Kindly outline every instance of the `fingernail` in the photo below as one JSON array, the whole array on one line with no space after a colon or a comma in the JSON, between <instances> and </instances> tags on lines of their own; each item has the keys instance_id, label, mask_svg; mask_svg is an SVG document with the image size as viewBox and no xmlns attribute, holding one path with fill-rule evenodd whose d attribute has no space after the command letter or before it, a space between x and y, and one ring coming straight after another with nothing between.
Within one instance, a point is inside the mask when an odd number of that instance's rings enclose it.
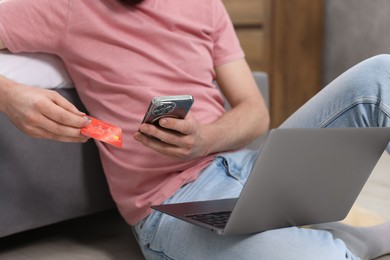
<instances>
[{"instance_id":1,"label":"fingernail","mask_svg":"<svg viewBox=\"0 0 390 260\"><path fill-rule=\"evenodd\" d=\"M84 117L85 121L83 125L85 127L86 127L91 123L91 119L89 117L85 116Z\"/></svg>"},{"instance_id":2,"label":"fingernail","mask_svg":"<svg viewBox=\"0 0 390 260\"><path fill-rule=\"evenodd\" d=\"M148 129L149 128L145 125L141 125L140 127L140 131L142 132L146 132Z\"/></svg>"},{"instance_id":3,"label":"fingernail","mask_svg":"<svg viewBox=\"0 0 390 260\"><path fill-rule=\"evenodd\" d=\"M80 139L82 143L84 143L88 141L90 139L88 138L82 138Z\"/></svg>"},{"instance_id":4,"label":"fingernail","mask_svg":"<svg viewBox=\"0 0 390 260\"><path fill-rule=\"evenodd\" d=\"M167 120L165 119L161 119L159 122L160 125L165 125L167 122Z\"/></svg>"}]
</instances>

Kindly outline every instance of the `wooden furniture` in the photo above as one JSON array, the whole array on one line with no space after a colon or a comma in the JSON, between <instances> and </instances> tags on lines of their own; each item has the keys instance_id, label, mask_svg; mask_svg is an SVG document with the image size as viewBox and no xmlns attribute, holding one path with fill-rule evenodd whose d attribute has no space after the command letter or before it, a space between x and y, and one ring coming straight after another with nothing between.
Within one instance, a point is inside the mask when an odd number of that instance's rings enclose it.
<instances>
[{"instance_id":1,"label":"wooden furniture","mask_svg":"<svg viewBox=\"0 0 390 260\"><path fill-rule=\"evenodd\" d=\"M252 70L258 70L267 72L269 76L270 88L270 101L271 127L277 127L290 115L321 89L322 42L323 14L323 0L223 0L226 7L231 17L242 46L245 52L249 64Z\"/></svg>"}]
</instances>

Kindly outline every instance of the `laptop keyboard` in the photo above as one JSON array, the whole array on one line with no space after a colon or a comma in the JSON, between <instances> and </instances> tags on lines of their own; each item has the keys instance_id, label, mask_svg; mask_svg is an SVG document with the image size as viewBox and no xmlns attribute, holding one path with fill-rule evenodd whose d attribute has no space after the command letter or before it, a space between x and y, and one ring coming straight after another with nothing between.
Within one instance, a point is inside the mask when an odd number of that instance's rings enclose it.
<instances>
[{"instance_id":1,"label":"laptop keyboard","mask_svg":"<svg viewBox=\"0 0 390 260\"><path fill-rule=\"evenodd\" d=\"M224 228L230 216L231 212L232 211L222 211L220 212L205 213L199 214L186 215L186 217L205 223L209 225L214 226L220 228Z\"/></svg>"}]
</instances>

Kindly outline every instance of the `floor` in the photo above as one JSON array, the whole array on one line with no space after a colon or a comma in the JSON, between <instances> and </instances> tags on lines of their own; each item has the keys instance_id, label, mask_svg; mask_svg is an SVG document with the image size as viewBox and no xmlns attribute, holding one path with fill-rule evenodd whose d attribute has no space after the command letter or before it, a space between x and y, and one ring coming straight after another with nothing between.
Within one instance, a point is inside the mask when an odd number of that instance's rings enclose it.
<instances>
[{"instance_id":1,"label":"floor","mask_svg":"<svg viewBox=\"0 0 390 260\"><path fill-rule=\"evenodd\" d=\"M390 221L390 155L385 151L369 179L358 198L355 204L360 207L367 210L372 213L378 216L384 221ZM378 258L378 260L390 260L390 255Z\"/></svg>"},{"instance_id":2,"label":"floor","mask_svg":"<svg viewBox=\"0 0 390 260\"><path fill-rule=\"evenodd\" d=\"M144 259L133 236L132 231L119 215L115 209L90 216L68 221L50 226L26 232L0 239L0 260L84 260L139 260Z\"/></svg>"},{"instance_id":3,"label":"floor","mask_svg":"<svg viewBox=\"0 0 390 260\"><path fill-rule=\"evenodd\" d=\"M0 260L66 260L70 259L75 260L120 260L129 259L134 260L143 259L132 234L130 229L124 222L115 210L112 210L91 216L69 221L43 228L0 239ZM379 216L384 220L390 220L390 155L384 154L378 164L360 195L356 203L360 207ZM390 256L380 258L382 260L390 260Z\"/></svg>"},{"instance_id":4,"label":"floor","mask_svg":"<svg viewBox=\"0 0 390 260\"><path fill-rule=\"evenodd\" d=\"M390 220L390 155L385 151L382 156L361 193L356 202L356 204L379 215L385 220Z\"/></svg>"}]
</instances>

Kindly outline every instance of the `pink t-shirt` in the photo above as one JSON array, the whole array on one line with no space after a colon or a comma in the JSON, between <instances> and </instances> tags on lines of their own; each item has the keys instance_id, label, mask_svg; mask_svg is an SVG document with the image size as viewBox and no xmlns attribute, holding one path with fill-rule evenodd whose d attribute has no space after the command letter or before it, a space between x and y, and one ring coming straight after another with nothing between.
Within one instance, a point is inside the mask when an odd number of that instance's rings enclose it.
<instances>
[{"instance_id":1,"label":"pink t-shirt","mask_svg":"<svg viewBox=\"0 0 390 260\"><path fill-rule=\"evenodd\" d=\"M244 57L230 20L221 0L147 0L134 9L125 8L115 0L13 0L0 3L0 36L11 52L43 52L56 54L63 60L75 84L81 99L91 115L97 118L119 126L123 129L123 150L97 141L109 187L121 213L129 224L135 224L150 213L150 205L162 203L184 184L196 179L202 169L207 166L214 157L213 155L188 161L180 161L171 159L143 146L131 138L137 130L149 103L154 96L192 94L195 100L192 110L193 114L201 123L206 124L214 121L224 113L223 98L212 82L215 78L215 67Z\"/></svg>"}]
</instances>

